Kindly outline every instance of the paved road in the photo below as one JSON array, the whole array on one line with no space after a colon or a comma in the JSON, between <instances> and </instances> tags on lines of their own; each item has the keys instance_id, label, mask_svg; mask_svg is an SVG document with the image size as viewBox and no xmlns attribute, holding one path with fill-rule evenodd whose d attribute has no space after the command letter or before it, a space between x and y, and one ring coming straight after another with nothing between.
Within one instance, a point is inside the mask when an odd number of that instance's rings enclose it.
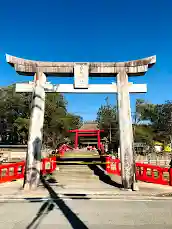
<instances>
[{"instance_id":1,"label":"paved road","mask_svg":"<svg viewBox=\"0 0 172 229\"><path fill-rule=\"evenodd\" d=\"M0 229L25 229L23 228L32 229L49 229L66 229L70 228L79 229L103 229L105 228L131 229L135 228L140 229L172 229L172 200L168 201L161 200L151 201L135 201L113 200L60 200L55 203L46 202L14 203L0 203Z\"/></svg>"}]
</instances>

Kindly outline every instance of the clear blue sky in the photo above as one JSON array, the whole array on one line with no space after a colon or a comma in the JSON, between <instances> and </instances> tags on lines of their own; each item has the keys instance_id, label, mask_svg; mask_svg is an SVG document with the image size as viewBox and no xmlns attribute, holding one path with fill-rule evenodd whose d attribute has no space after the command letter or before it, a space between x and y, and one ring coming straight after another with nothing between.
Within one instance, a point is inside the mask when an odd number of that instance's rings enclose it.
<instances>
[{"instance_id":1,"label":"clear blue sky","mask_svg":"<svg viewBox=\"0 0 172 229\"><path fill-rule=\"evenodd\" d=\"M145 76L139 77L129 80L138 83L148 83L148 93L144 95L137 94L131 96L132 111L134 108L135 98L143 98L153 103L162 103L166 100L172 100L172 0L167 0L163 1L157 0L132 1L124 0L119 1L113 0L89 0L85 1L53 0L46 1L44 0L24 1L19 0L15 1L11 0L5 1L2 0L0 7L0 78L1 76L0 86L8 85L15 82L30 80L32 78L17 75L14 70L5 61L5 53L29 59L37 60L58 61L123 61L146 57L153 55L157 55L157 62L155 66L147 72ZM66 95L69 111L79 114L86 120L90 120L95 119L97 111L107 95L68 95ZM55 80L49 79L54 83L72 83L71 79L56 78ZM111 83L113 79L98 79L90 80L91 83ZM116 104L116 99L114 95L109 96L111 104Z\"/></svg>"}]
</instances>

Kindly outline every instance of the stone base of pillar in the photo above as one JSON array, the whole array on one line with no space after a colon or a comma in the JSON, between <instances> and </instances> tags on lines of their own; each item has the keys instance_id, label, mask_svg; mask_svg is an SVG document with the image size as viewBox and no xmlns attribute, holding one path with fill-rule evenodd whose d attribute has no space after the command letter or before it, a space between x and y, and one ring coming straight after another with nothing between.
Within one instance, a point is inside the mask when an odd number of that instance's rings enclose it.
<instances>
[{"instance_id":1,"label":"stone base of pillar","mask_svg":"<svg viewBox=\"0 0 172 229\"><path fill-rule=\"evenodd\" d=\"M138 183L136 182L134 182L133 185L132 190L135 191L139 191Z\"/></svg>"},{"instance_id":2,"label":"stone base of pillar","mask_svg":"<svg viewBox=\"0 0 172 229\"><path fill-rule=\"evenodd\" d=\"M134 190L131 189L121 188L122 191L128 191L132 192Z\"/></svg>"},{"instance_id":3,"label":"stone base of pillar","mask_svg":"<svg viewBox=\"0 0 172 229\"><path fill-rule=\"evenodd\" d=\"M38 185L32 184L32 186L28 183L23 186L23 191L26 192L33 191L37 189L38 187Z\"/></svg>"},{"instance_id":4,"label":"stone base of pillar","mask_svg":"<svg viewBox=\"0 0 172 229\"><path fill-rule=\"evenodd\" d=\"M31 190L31 187L29 183L27 183L23 185L23 191L26 192Z\"/></svg>"}]
</instances>

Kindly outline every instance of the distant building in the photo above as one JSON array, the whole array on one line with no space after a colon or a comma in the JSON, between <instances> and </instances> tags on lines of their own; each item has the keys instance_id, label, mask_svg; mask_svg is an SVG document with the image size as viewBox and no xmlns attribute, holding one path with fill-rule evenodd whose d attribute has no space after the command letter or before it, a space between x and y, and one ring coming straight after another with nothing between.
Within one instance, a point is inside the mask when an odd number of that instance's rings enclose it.
<instances>
[{"instance_id":1,"label":"distant building","mask_svg":"<svg viewBox=\"0 0 172 229\"><path fill-rule=\"evenodd\" d=\"M98 123L91 121L89 122L84 122L83 125L78 129L83 130L98 130Z\"/></svg>"},{"instance_id":2,"label":"distant building","mask_svg":"<svg viewBox=\"0 0 172 229\"><path fill-rule=\"evenodd\" d=\"M98 147L97 146L97 136L92 136L82 137L83 136L79 137L79 144L83 145L81 146L86 146L90 145ZM98 130L98 123L97 123L93 121L86 121L88 122L84 122L82 126L78 129L81 130L88 130L88 132L85 133L91 134L93 133L89 132L89 130Z\"/></svg>"}]
</instances>

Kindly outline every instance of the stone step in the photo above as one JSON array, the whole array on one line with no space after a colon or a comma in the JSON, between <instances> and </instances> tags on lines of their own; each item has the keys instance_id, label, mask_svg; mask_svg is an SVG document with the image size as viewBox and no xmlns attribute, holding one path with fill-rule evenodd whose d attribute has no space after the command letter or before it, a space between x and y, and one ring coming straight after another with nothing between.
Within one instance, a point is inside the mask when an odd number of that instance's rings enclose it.
<instances>
[{"instance_id":1,"label":"stone step","mask_svg":"<svg viewBox=\"0 0 172 229\"><path fill-rule=\"evenodd\" d=\"M91 182L95 183L93 182L100 183L101 182L105 184L105 183L98 178L90 179L74 179L76 178L68 179L64 178L60 178L56 180L60 183L67 182L71 182L72 180L72 182L76 181L76 183L74 184L80 185L79 181L81 181L85 182L86 185L90 183Z\"/></svg>"},{"instance_id":2,"label":"stone step","mask_svg":"<svg viewBox=\"0 0 172 229\"><path fill-rule=\"evenodd\" d=\"M80 185L75 185L71 183L72 184L66 184L68 183L64 184L63 185L63 189L69 190L72 189L78 190L82 190L83 194L86 190L101 190L103 191L110 190L108 191L113 190L116 188L108 185L105 186L101 185L93 185L95 184L85 185L84 183L79 186ZM62 188L61 189L62 191Z\"/></svg>"},{"instance_id":3,"label":"stone step","mask_svg":"<svg viewBox=\"0 0 172 229\"><path fill-rule=\"evenodd\" d=\"M100 156L96 154L84 154L86 155L82 154L83 155L79 154L65 154L62 158L61 156L62 160L64 158L69 158L67 157L72 158L100 158Z\"/></svg>"},{"instance_id":4,"label":"stone step","mask_svg":"<svg viewBox=\"0 0 172 229\"><path fill-rule=\"evenodd\" d=\"M77 174L74 174L70 173L72 174L64 173L59 174L61 173L57 174L54 176L61 177L79 177L77 178L82 177L80 178L85 177L90 177L88 178L94 177L99 177L95 175L93 174L88 173L90 174L86 173L80 174L75 173Z\"/></svg>"},{"instance_id":5,"label":"stone step","mask_svg":"<svg viewBox=\"0 0 172 229\"><path fill-rule=\"evenodd\" d=\"M80 169L82 170L78 169L69 169L71 168L67 169L61 169L61 168L57 171L61 172L72 173L82 173L86 172L87 173L92 173L90 172L94 173L94 171L87 169Z\"/></svg>"},{"instance_id":6,"label":"stone step","mask_svg":"<svg viewBox=\"0 0 172 229\"><path fill-rule=\"evenodd\" d=\"M64 170L71 170L69 171L74 170L82 170L80 171L87 170L87 171L91 170L88 166L84 167L72 167L66 166L68 167L59 166L59 169Z\"/></svg>"},{"instance_id":7,"label":"stone step","mask_svg":"<svg viewBox=\"0 0 172 229\"><path fill-rule=\"evenodd\" d=\"M59 179L61 178L68 179L73 179L71 178L80 179L93 179L91 178L97 179L95 178L99 176L92 176L88 175L82 176L66 176L66 173L64 176L63 174L56 177Z\"/></svg>"},{"instance_id":8,"label":"stone step","mask_svg":"<svg viewBox=\"0 0 172 229\"><path fill-rule=\"evenodd\" d=\"M68 169L70 170L62 169L60 169L55 173L60 174L58 173L72 174L85 174L83 173L90 174L94 174L94 171L90 170L74 170L70 169L72 170Z\"/></svg>"},{"instance_id":9,"label":"stone step","mask_svg":"<svg viewBox=\"0 0 172 229\"><path fill-rule=\"evenodd\" d=\"M92 170L86 165L59 165L59 171L57 171L55 175L56 179L57 180L59 185L63 186L62 190L63 189L68 190L74 189L83 191L88 190L112 190L116 188L100 180L99 176L95 175L93 170Z\"/></svg>"},{"instance_id":10,"label":"stone step","mask_svg":"<svg viewBox=\"0 0 172 229\"><path fill-rule=\"evenodd\" d=\"M69 168L64 168L66 169L62 168L59 168L59 171L64 172L62 171L67 172L86 172L84 171L89 172L93 171L92 170L88 168L83 168L81 169L77 168L79 169Z\"/></svg>"},{"instance_id":11,"label":"stone step","mask_svg":"<svg viewBox=\"0 0 172 229\"><path fill-rule=\"evenodd\" d=\"M98 176L93 175L95 174L69 174L64 173L56 175L56 177L64 177L68 178L72 177L79 178L87 178L98 177Z\"/></svg>"},{"instance_id":12,"label":"stone step","mask_svg":"<svg viewBox=\"0 0 172 229\"><path fill-rule=\"evenodd\" d=\"M67 176L62 176L64 175L60 176L57 176L57 180L60 180L58 179L62 180L62 179L66 180L70 180L74 179L79 181L80 180L89 180L87 181L91 180L95 180L100 178L98 177L94 176L96 177L92 176L81 176L83 177L75 176L69 176L71 177Z\"/></svg>"},{"instance_id":13,"label":"stone step","mask_svg":"<svg viewBox=\"0 0 172 229\"><path fill-rule=\"evenodd\" d=\"M77 178L80 179L78 178L84 179L82 178L86 179L85 178L89 179L98 177L100 177L93 174L83 174L81 175L77 174L73 174L67 175L69 174L62 174L64 173L56 175L55 176L55 177L60 178L61 177L70 179L71 178Z\"/></svg>"},{"instance_id":14,"label":"stone step","mask_svg":"<svg viewBox=\"0 0 172 229\"><path fill-rule=\"evenodd\" d=\"M98 184L94 185L95 184L91 183L87 185L86 185L83 183L80 184L82 185L75 185L71 183L72 184L63 183L63 188L68 189L68 188L73 189L74 189L89 190L87 189L92 190L112 190L116 188L109 185L104 186L103 184L97 185Z\"/></svg>"},{"instance_id":15,"label":"stone step","mask_svg":"<svg viewBox=\"0 0 172 229\"><path fill-rule=\"evenodd\" d=\"M62 171L70 171L68 172L73 171L82 171L80 172L85 171L94 171L92 170L91 169L87 167L83 168L73 168L67 167L69 168L59 167L59 170Z\"/></svg>"},{"instance_id":16,"label":"stone step","mask_svg":"<svg viewBox=\"0 0 172 229\"><path fill-rule=\"evenodd\" d=\"M60 177L75 177L77 178L82 177L80 178L86 177L90 178L93 177L97 177L93 174L70 174L62 173L55 176Z\"/></svg>"},{"instance_id":17,"label":"stone step","mask_svg":"<svg viewBox=\"0 0 172 229\"><path fill-rule=\"evenodd\" d=\"M73 164L63 165L64 164L59 165L61 164L57 165L61 168L68 169L66 168L71 168L69 169L74 168L82 169L87 168L88 170L88 165L80 164L75 165L77 164Z\"/></svg>"}]
</instances>

